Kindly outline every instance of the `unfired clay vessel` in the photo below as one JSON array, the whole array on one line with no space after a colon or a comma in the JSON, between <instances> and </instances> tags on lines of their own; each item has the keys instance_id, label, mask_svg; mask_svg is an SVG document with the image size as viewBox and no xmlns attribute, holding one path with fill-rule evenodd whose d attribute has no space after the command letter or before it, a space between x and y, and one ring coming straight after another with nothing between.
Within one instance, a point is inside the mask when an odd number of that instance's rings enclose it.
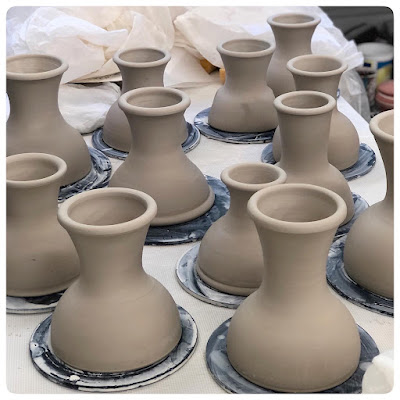
<instances>
[{"instance_id":1,"label":"unfired clay vessel","mask_svg":"<svg viewBox=\"0 0 400 400\"><path fill-rule=\"evenodd\" d=\"M345 242L344 257L345 269L349 276L361 286L375 293L393 299L394 284L393 280L394 256L394 203L393 180L393 154L394 132L394 111L390 110L377 115L370 121L370 127L377 143L384 162L387 180L387 191L384 199L365 210L352 227Z\"/></svg>"},{"instance_id":2,"label":"unfired clay vessel","mask_svg":"<svg viewBox=\"0 0 400 400\"><path fill-rule=\"evenodd\" d=\"M110 181L110 186L119 187L128 187L140 190L152 196L157 202L158 212L156 218L152 221L152 225L166 225L175 224L191 220L203 214L210 209L214 202L214 194L200 170L190 161L184 153L181 146L181 137L179 129L183 120L183 114L190 104L190 98L184 93L176 89L159 87L137 89L127 92L119 98L119 105L126 115L130 124L132 132L132 139L135 144L124 162L116 171Z\"/></svg>"},{"instance_id":3,"label":"unfired clay vessel","mask_svg":"<svg viewBox=\"0 0 400 400\"><path fill-rule=\"evenodd\" d=\"M336 57L315 55L305 55L291 59L287 64L288 70L292 73L295 82L296 90L313 90L327 93L336 98L341 75L347 69L347 65L342 61ZM359 155L359 139L357 131L349 119L344 115L335 107L332 113L329 138L328 151L328 159L330 163L340 170L346 169L356 163ZM273 154L276 161L280 159L280 134L278 126L273 138Z\"/></svg>"},{"instance_id":4,"label":"unfired clay vessel","mask_svg":"<svg viewBox=\"0 0 400 400\"><path fill-rule=\"evenodd\" d=\"M360 338L354 319L340 300L329 290L326 280L326 265L329 249L337 229L346 216L346 206L342 198L333 192L324 188L306 184L285 184L263 189L252 196L248 204L249 213L256 225L264 254L265 272L260 288L252 294L241 304L231 320L227 337L227 351L229 360L235 369L248 380L268 389L287 392L317 392L339 385L350 377L358 367L360 352Z\"/></svg>"},{"instance_id":5,"label":"unfired clay vessel","mask_svg":"<svg viewBox=\"0 0 400 400\"><path fill-rule=\"evenodd\" d=\"M282 151L281 159L278 164L287 174L287 183L308 183L324 187L334 191L345 200L347 207L347 215L343 223L349 222L354 213L354 205L351 192L348 183L338 169L331 165L328 160L328 145L331 116L336 104L334 97L324 93L312 91L299 91L283 94L275 99L274 104L277 110L280 129L281 133Z\"/></svg>"},{"instance_id":6,"label":"unfired clay vessel","mask_svg":"<svg viewBox=\"0 0 400 400\"><path fill-rule=\"evenodd\" d=\"M296 13L285 13L272 16L267 20L274 34L276 45L276 49L272 57L267 73L267 81L274 93L276 97L284 93L296 90L292 74L287 70L286 65L289 60L300 55L311 54L311 39L316 27L320 22L320 18L315 15L311 15Z\"/></svg>"},{"instance_id":7,"label":"unfired clay vessel","mask_svg":"<svg viewBox=\"0 0 400 400\"><path fill-rule=\"evenodd\" d=\"M284 183L286 179L286 173L281 169L273 165L261 163L245 163L234 165L224 169L221 175L221 179L228 187L230 194L230 207L227 213L212 225L203 238L199 250L197 271L202 280L212 287L226 293L247 296L260 286L264 269L262 251L258 235L254 224L247 212L247 204L252 194L263 188L274 185Z\"/></svg>"},{"instance_id":8,"label":"unfired clay vessel","mask_svg":"<svg viewBox=\"0 0 400 400\"><path fill-rule=\"evenodd\" d=\"M98 372L114 372L138 369L152 364L164 358L176 346L181 336L181 325L178 309L170 294L157 280L145 273L142 266L142 255L144 243L150 222L155 217L157 210L156 202L146 194L135 190L123 188L107 188L78 194L61 205L58 216L61 224L65 227L76 247L81 263L81 273L79 277L63 295L54 312L51 324L51 346L56 356L71 366L84 370Z\"/></svg>"},{"instance_id":9,"label":"unfired clay vessel","mask_svg":"<svg viewBox=\"0 0 400 400\"><path fill-rule=\"evenodd\" d=\"M7 124L7 155L34 152L53 154L63 159L67 164L67 170L61 180L60 185L66 185L78 181L86 175L91 169L91 161L88 149L80 133L75 129L66 123L58 108L58 93L61 77L68 67L66 62L54 56L39 54L25 54L7 58L7 91L10 102L10 114Z\"/></svg>"},{"instance_id":10,"label":"unfired clay vessel","mask_svg":"<svg viewBox=\"0 0 400 400\"><path fill-rule=\"evenodd\" d=\"M25 153L7 157L7 288L7 295L14 296L39 296L53 293L66 289L79 274L79 259L70 237L57 221L58 197L60 183L67 170L66 163L57 156L40 153Z\"/></svg>"},{"instance_id":11,"label":"unfired clay vessel","mask_svg":"<svg viewBox=\"0 0 400 400\"><path fill-rule=\"evenodd\" d=\"M118 51L113 57L114 61L120 69L122 77L122 94L134 89L144 87L156 87L163 86L163 77L165 68L171 57L169 53L163 50L149 47L143 48L135 48ZM107 114L103 129L103 141L113 148L129 153L131 146L131 132L128 120L116 101L111 107ZM182 138L182 142L186 139L187 133L186 122L183 120L181 130Z\"/></svg>"},{"instance_id":12,"label":"unfired clay vessel","mask_svg":"<svg viewBox=\"0 0 400 400\"><path fill-rule=\"evenodd\" d=\"M221 56L226 72L225 84L217 91L207 120L211 126L220 130L231 132L263 132L276 128L277 124L276 112L273 106L274 95L266 80L266 73L275 47L268 42L255 39L237 39L218 44L217 49Z\"/></svg>"}]
</instances>

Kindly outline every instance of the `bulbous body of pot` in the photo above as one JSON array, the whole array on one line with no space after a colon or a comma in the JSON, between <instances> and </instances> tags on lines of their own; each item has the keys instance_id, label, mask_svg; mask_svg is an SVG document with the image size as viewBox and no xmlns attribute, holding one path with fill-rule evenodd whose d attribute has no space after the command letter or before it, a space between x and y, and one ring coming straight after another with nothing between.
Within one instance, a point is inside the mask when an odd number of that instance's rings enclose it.
<instances>
[{"instance_id":1,"label":"bulbous body of pot","mask_svg":"<svg viewBox=\"0 0 400 400\"><path fill-rule=\"evenodd\" d=\"M295 85L292 74L287 70L286 65L289 60L297 56L311 53L311 39L316 27L320 22L320 17L303 14L286 13L271 16L268 20L274 35L276 44L276 49L272 57L267 73L267 82L276 97L284 93L290 92L295 90Z\"/></svg>"},{"instance_id":2,"label":"bulbous body of pot","mask_svg":"<svg viewBox=\"0 0 400 400\"><path fill-rule=\"evenodd\" d=\"M347 213L344 223L348 222L354 214L354 204L351 191L347 182L339 170L330 164L327 156L331 115L336 103L333 97L322 92L304 91L296 91L279 96L274 103L277 108L279 124L281 130L282 152L281 158L278 164L287 174L287 183L308 183L324 187L333 191L338 194L346 201Z\"/></svg>"},{"instance_id":3,"label":"bulbous body of pot","mask_svg":"<svg viewBox=\"0 0 400 400\"><path fill-rule=\"evenodd\" d=\"M384 162L387 179L387 192L384 199L365 210L353 225L347 237L344 250L344 259L345 269L349 276L362 287L387 298L393 298L394 284L393 278L394 272L394 208L393 188L393 144L394 140L393 111L388 111L377 115L371 121L370 126L377 142Z\"/></svg>"},{"instance_id":4,"label":"bulbous body of pot","mask_svg":"<svg viewBox=\"0 0 400 400\"><path fill-rule=\"evenodd\" d=\"M341 75L346 70L347 65L337 58L329 56L311 55L306 55L293 58L287 64L287 68L292 74L294 79L296 90L313 90L326 93L336 98L338 88ZM329 134L328 153L328 161L335 167L340 170L345 169L353 165L357 162L359 154L359 139L357 131L349 119L338 110L336 105L332 112ZM274 134L273 143L273 153L275 160L279 161L281 153L280 144L280 131L278 127Z\"/></svg>"},{"instance_id":5,"label":"bulbous body of pot","mask_svg":"<svg viewBox=\"0 0 400 400\"><path fill-rule=\"evenodd\" d=\"M285 184L259 191L249 201L249 211L256 225L262 246L265 264L265 272L262 285L241 304L231 320L227 337L227 353L232 366L248 380L268 389L286 392L317 392L339 385L350 377L357 368L360 354L360 339L355 322L348 310L328 289L325 274L327 255L337 227L346 214L345 204L339 196L328 190L311 185Z\"/></svg>"},{"instance_id":6,"label":"bulbous body of pot","mask_svg":"<svg viewBox=\"0 0 400 400\"><path fill-rule=\"evenodd\" d=\"M97 372L118 372L146 367L162 359L172 351L180 339L182 330L177 307L168 291L156 280L144 272L142 265L142 251L149 224L156 213L156 204L147 194L127 189L116 188L112 189L102 189L76 196L62 205L59 212L59 219L68 231L77 249L81 262L81 276L63 295L54 312L51 324L51 345L54 352L60 359L76 368Z\"/></svg>"},{"instance_id":7,"label":"bulbous body of pot","mask_svg":"<svg viewBox=\"0 0 400 400\"><path fill-rule=\"evenodd\" d=\"M60 182L66 171L66 165L64 161L57 157L51 155L35 153L26 153L7 157L7 295L14 296L40 296L57 292L66 289L79 274L79 260L72 242L66 231L61 227L57 220L57 204Z\"/></svg>"},{"instance_id":8,"label":"bulbous body of pot","mask_svg":"<svg viewBox=\"0 0 400 400\"><path fill-rule=\"evenodd\" d=\"M276 112L273 106L274 95L266 80L266 73L274 48L267 42L254 39L239 39L225 42L217 47L223 61L226 72L226 79L224 85L216 93L208 118L209 124L218 129L230 132L262 132L276 128L277 124Z\"/></svg>"},{"instance_id":9,"label":"bulbous body of pot","mask_svg":"<svg viewBox=\"0 0 400 400\"><path fill-rule=\"evenodd\" d=\"M26 54L7 58L7 91L10 101L10 114L7 124L7 155L34 152L53 154L63 159L67 164L67 171L62 180L60 185L66 185L77 181L84 177L91 170L91 161L88 149L80 133L75 129L66 123L58 108L58 93L61 76L68 67L66 63L56 57L44 55Z\"/></svg>"},{"instance_id":10,"label":"bulbous body of pot","mask_svg":"<svg viewBox=\"0 0 400 400\"><path fill-rule=\"evenodd\" d=\"M191 220L205 213L214 204L214 194L200 170L189 160L182 150L181 143L180 127L183 120L183 113L190 103L189 97L177 89L159 88L141 88L127 93L120 98L120 105L126 114L132 129L132 139L135 143L126 159L111 178L109 186L134 188L149 194L156 200L158 209L157 217L152 221L152 225L167 225L179 223Z\"/></svg>"}]
</instances>

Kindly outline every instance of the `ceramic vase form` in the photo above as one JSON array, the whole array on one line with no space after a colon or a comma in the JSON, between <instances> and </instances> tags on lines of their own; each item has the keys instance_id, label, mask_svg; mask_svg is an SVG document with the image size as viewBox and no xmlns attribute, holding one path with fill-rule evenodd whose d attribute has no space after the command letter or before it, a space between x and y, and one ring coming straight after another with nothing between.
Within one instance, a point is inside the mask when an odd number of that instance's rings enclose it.
<instances>
[{"instance_id":1,"label":"ceramic vase form","mask_svg":"<svg viewBox=\"0 0 400 400\"><path fill-rule=\"evenodd\" d=\"M79 259L72 242L66 231L61 227L57 219L58 195L60 183L67 170L66 163L58 157L41 153L25 153L7 157L7 259L6 263L7 271L7 295L14 296L40 296L57 292L66 289L79 274Z\"/></svg>"},{"instance_id":2,"label":"ceramic vase form","mask_svg":"<svg viewBox=\"0 0 400 400\"><path fill-rule=\"evenodd\" d=\"M180 340L182 330L177 306L169 293L157 280L145 273L142 264L142 252L149 225L156 214L157 208L155 201L146 194L135 190L123 188L107 188L79 194L69 199L61 205L58 216L60 222L68 232L77 250L81 263L81 273L79 277L63 295L54 312L51 324L51 346L56 356L66 363L78 369L97 372L118 372L146 367L162 359L170 353Z\"/></svg>"},{"instance_id":3,"label":"ceramic vase form","mask_svg":"<svg viewBox=\"0 0 400 400\"><path fill-rule=\"evenodd\" d=\"M190 161L184 153L181 146L181 137L179 128L183 119L183 114L190 104L190 99L186 94L176 89L159 87L137 89L127 92L119 98L119 105L126 115L131 127L132 139L135 144L124 162L116 171L110 181L110 186L135 188L150 195L156 200L158 211L156 218L152 221L152 225L171 225L191 220L203 214L210 209L214 202L214 194L200 170Z\"/></svg>"},{"instance_id":4,"label":"ceramic vase form","mask_svg":"<svg viewBox=\"0 0 400 400\"><path fill-rule=\"evenodd\" d=\"M349 185L339 170L328 162L328 146L331 116L336 104L335 98L322 92L310 91L298 91L284 94L275 99L274 104L277 110L281 136L282 154L278 164L287 174L287 183L307 183L321 186L334 191L345 200L347 207L347 215L344 221L345 224L351 219L354 213L354 205Z\"/></svg>"},{"instance_id":5,"label":"ceramic vase form","mask_svg":"<svg viewBox=\"0 0 400 400\"><path fill-rule=\"evenodd\" d=\"M264 269L264 265L261 246L255 226L247 211L247 203L251 196L260 189L270 186L284 183L286 179L286 173L278 167L269 164L259 163L244 163L234 165L224 169L221 175L221 179L228 187L230 194L230 207L226 215L217 220L208 230L201 242L198 258L197 271L202 280L212 287L226 293L247 296L260 286Z\"/></svg>"},{"instance_id":6,"label":"ceramic vase form","mask_svg":"<svg viewBox=\"0 0 400 400\"><path fill-rule=\"evenodd\" d=\"M145 87L163 87L163 77L165 68L171 57L169 53L160 49L154 48L133 48L131 49L118 51L113 57L114 61L120 69L122 77L122 94L134 89ZM131 130L127 119L124 113L120 108L117 100L111 107L107 114L104 124L103 131L103 141L113 148L129 153L131 146ZM181 128L182 142L186 140L187 134L186 122L183 119Z\"/></svg>"},{"instance_id":7,"label":"ceramic vase form","mask_svg":"<svg viewBox=\"0 0 400 400\"><path fill-rule=\"evenodd\" d=\"M277 124L276 112L273 106L274 95L266 80L266 73L275 47L268 42L255 39L238 39L225 42L216 47L220 54L226 71L226 77L224 85L217 91L207 120L211 126L223 131L234 132L263 132L276 128Z\"/></svg>"},{"instance_id":8,"label":"ceramic vase form","mask_svg":"<svg viewBox=\"0 0 400 400\"><path fill-rule=\"evenodd\" d=\"M303 55L290 60L287 65L288 70L292 73L295 82L296 90L313 90L327 93L336 98L341 75L347 69L347 65L336 57L315 55ZM329 138L328 151L328 159L330 163L340 170L345 169L353 165L357 162L359 154L359 139L357 131L349 119L344 115L335 107L332 113ZM279 161L280 157L280 133L278 126L273 138L273 153L275 160Z\"/></svg>"},{"instance_id":9,"label":"ceramic vase form","mask_svg":"<svg viewBox=\"0 0 400 400\"><path fill-rule=\"evenodd\" d=\"M54 56L39 54L25 54L7 58L7 92L10 102L10 114L7 124L7 155L34 152L53 154L63 159L67 164L67 170L60 183L64 185L76 182L88 174L91 168L91 161L87 145L79 132L66 123L60 112L58 105L58 91L62 75L68 68L67 63Z\"/></svg>"},{"instance_id":10,"label":"ceramic vase form","mask_svg":"<svg viewBox=\"0 0 400 400\"><path fill-rule=\"evenodd\" d=\"M347 380L357 370L360 354L360 338L354 319L341 301L329 290L326 280L326 265L329 249L337 229L346 216L346 206L342 198L330 190L313 185L303 184L283 184L261 190L252 196L248 204L248 210L257 228L263 251L265 266L264 278L259 289L245 299L233 316L227 333L227 352L229 360L237 372L250 381L269 389L286 392L317 392L336 386Z\"/></svg>"},{"instance_id":11,"label":"ceramic vase form","mask_svg":"<svg viewBox=\"0 0 400 400\"><path fill-rule=\"evenodd\" d=\"M320 18L315 15L310 15L294 13L285 13L272 16L267 20L274 34L276 45L276 49L272 57L267 73L267 81L274 93L276 97L284 93L296 90L292 74L287 70L286 65L289 60L295 57L306 54L311 54L311 39L315 29L320 22Z\"/></svg>"},{"instance_id":12,"label":"ceramic vase form","mask_svg":"<svg viewBox=\"0 0 400 400\"><path fill-rule=\"evenodd\" d=\"M370 121L370 128L377 143L385 165L387 184L387 191L384 199L365 210L353 225L347 237L344 250L344 258L345 270L350 277L361 286L384 297L393 298L394 284L393 280L394 256L394 207L393 174L394 111L390 110L377 115Z\"/></svg>"}]
</instances>

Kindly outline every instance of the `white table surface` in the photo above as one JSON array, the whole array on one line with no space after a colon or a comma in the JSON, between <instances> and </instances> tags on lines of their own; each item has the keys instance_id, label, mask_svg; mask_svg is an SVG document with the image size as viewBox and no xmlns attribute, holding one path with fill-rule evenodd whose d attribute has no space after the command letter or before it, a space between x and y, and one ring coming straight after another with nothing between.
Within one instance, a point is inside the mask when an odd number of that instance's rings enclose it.
<instances>
[{"instance_id":1,"label":"white table surface","mask_svg":"<svg viewBox=\"0 0 400 400\"><path fill-rule=\"evenodd\" d=\"M208 338L221 323L233 315L234 310L217 307L200 301L188 294L179 286L175 274L176 262L194 243L170 246L144 246L143 264L146 271L160 281L170 292L177 303L185 308L195 319L199 332L199 340L193 356L182 368L172 375L154 384L126 392L136 393L224 393L208 372L205 361L205 350ZM44 378L33 366L30 358L28 344L33 330L49 314L38 314L34 315L7 315L7 386L10 391L16 393L76 393L76 391L62 387ZM256 144L248 145L230 144L208 139L202 136L199 146L186 155L205 173L217 177L226 166L242 162L258 161L266 144ZM377 159L376 165L370 173L363 177L350 182L351 190L359 194L372 204L384 198L386 184L384 168L377 146L366 121L341 97L338 102L339 109L350 118L357 129L361 142L367 143L376 153ZM393 319L364 309L341 298L352 314L356 322L368 332L376 342L381 352L393 348ZM186 120L191 121L198 112L211 105L215 92L220 85L216 83L205 87L186 89L193 102L186 113ZM113 171L122 163L118 160L112 159ZM91 145L90 135L85 137L87 144Z\"/></svg>"}]
</instances>

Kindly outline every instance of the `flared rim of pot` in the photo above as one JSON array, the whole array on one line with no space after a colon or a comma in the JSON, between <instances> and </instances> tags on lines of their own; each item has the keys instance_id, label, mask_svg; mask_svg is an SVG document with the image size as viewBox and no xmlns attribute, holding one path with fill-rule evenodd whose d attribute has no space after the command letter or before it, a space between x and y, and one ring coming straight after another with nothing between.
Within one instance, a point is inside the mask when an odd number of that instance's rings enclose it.
<instances>
[{"instance_id":1,"label":"flared rim of pot","mask_svg":"<svg viewBox=\"0 0 400 400\"><path fill-rule=\"evenodd\" d=\"M273 185L281 184L286 181L287 175L285 171L279 167L270 164L259 162L252 163L245 163L235 164L224 169L221 174L221 179L227 186L235 189L254 193L266 187Z\"/></svg>"},{"instance_id":2,"label":"flared rim of pot","mask_svg":"<svg viewBox=\"0 0 400 400\"><path fill-rule=\"evenodd\" d=\"M40 80L52 78L63 74L68 68L68 63L57 56L45 54L22 54L19 55L8 57L6 61L6 75L7 79L27 81Z\"/></svg>"},{"instance_id":3,"label":"flared rim of pot","mask_svg":"<svg viewBox=\"0 0 400 400\"><path fill-rule=\"evenodd\" d=\"M306 28L316 26L321 22L321 18L315 14L293 13L280 13L269 17L267 20L268 24L275 27L279 27L283 28L292 29Z\"/></svg>"},{"instance_id":4,"label":"flared rim of pot","mask_svg":"<svg viewBox=\"0 0 400 400\"><path fill-rule=\"evenodd\" d=\"M253 58L262 57L273 53L275 49L275 45L267 41L258 39L248 38L244 38L242 39L235 39L223 42L217 45L217 49L219 53L225 55L233 57L242 58Z\"/></svg>"},{"instance_id":5,"label":"flared rim of pot","mask_svg":"<svg viewBox=\"0 0 400 400\"><path fill-rule=\"evenodd\" d=\"M303 91L294 91L283 94L274 99L274 105L277 110L282 113L293 115L307 116L323 114L333 110L336 105L336 100L330 95L322 92L305 90Z\"/></svg>"},{"instance_id":6,"label":"flared rim of pot","mask_svg":"<svg viewBox=\"0 0 400 400\"><path fill-rule=\"evenodd\" d=\"M374 136L379 138L386 142L393 143L394 141L394 110L393 109L381 113L372 118L370 122L370 129Z\"/></svg>"},{"instance_id":7,"label":"flared rim of pot","mask_svg":"<svg viewBox=\"0 0 400 400\"><path fill-rule=\"evenodd\" d=\"M257 224L261 224L268 229L282 233L301 234L317 233L337 228L345 219L347 212L347 207L345 201L336 193L328 189L319 186L308 184L283 184L268 187L257 192L251 197L248 203L248 211L251 217Z\"/></svg>"},{"instance_id":8,"label":"flared rim of pot","mask_svg":"<svg viewBox=\"0 0 400 400\"><path fill-rule=\"evenodd\" d=\"M166 64L170 61L171 57L170 53L161 49L154 47L139 47L135 48L132 48L120 50L115 53L113 57L114 62L118 65L129 68L150 68L160 66Z\"/></svg>"},{"instance_id":9,"label":"flared rim of pot","mask_svg":"<svg viewBox=\"0 0 400 400\"><path fill-rule=\"evenodd\" d=\"M190 97L185 93L177 89L162 87L144 87L128 91L119 98L118 103L120 107L125 113L152 117L170 115L185 111L190 106Z\"/></svg>"},{"instance_id":10,"label":"flared rim of pot","mask_svg":"<svg viewBox=\"0 0 400 400\"><path fill-rule=\"evenodd\" d=\"M59 180L64 176L67 170L67 165L65 161L58 156L42 153L20 153L22 154L11 155L6 158L6 186L12 188L33 188L47 185Z\"/></svg>"},{"instance_id":11,"label":"flared rim of pot","mask_svg":"<svg viewBox=\"0 0 400 400\"><path fill-rule=\"evenodd\" d=\"M287 69L294 75L312 77L323 77L328 76L341 75L347 68L347 64L340 59L336 57L324 55L308 54L310 55L303 55L295 57L289 60L287 64ZM318 63L322 63L325 65L322 67L318 67Z\"/></svg>"},{"instance_id":12,"label":"flared rim of pot","mask_svg":"<svg viewBox=\"0 0 400 400\"><path fill-rule=\"evenodd\" d=\"M157 206L155 201L152 197L145 193L134 189L126 188L104 188L81 193L66 200L60 207L58 211L58 219L62 226L68 230L84 234L103 236L123 234L137 230L148 224L153 220L157 213ZM111 201L110 205L106 204L107 199Z\"/></svg>"}]
</instances>

